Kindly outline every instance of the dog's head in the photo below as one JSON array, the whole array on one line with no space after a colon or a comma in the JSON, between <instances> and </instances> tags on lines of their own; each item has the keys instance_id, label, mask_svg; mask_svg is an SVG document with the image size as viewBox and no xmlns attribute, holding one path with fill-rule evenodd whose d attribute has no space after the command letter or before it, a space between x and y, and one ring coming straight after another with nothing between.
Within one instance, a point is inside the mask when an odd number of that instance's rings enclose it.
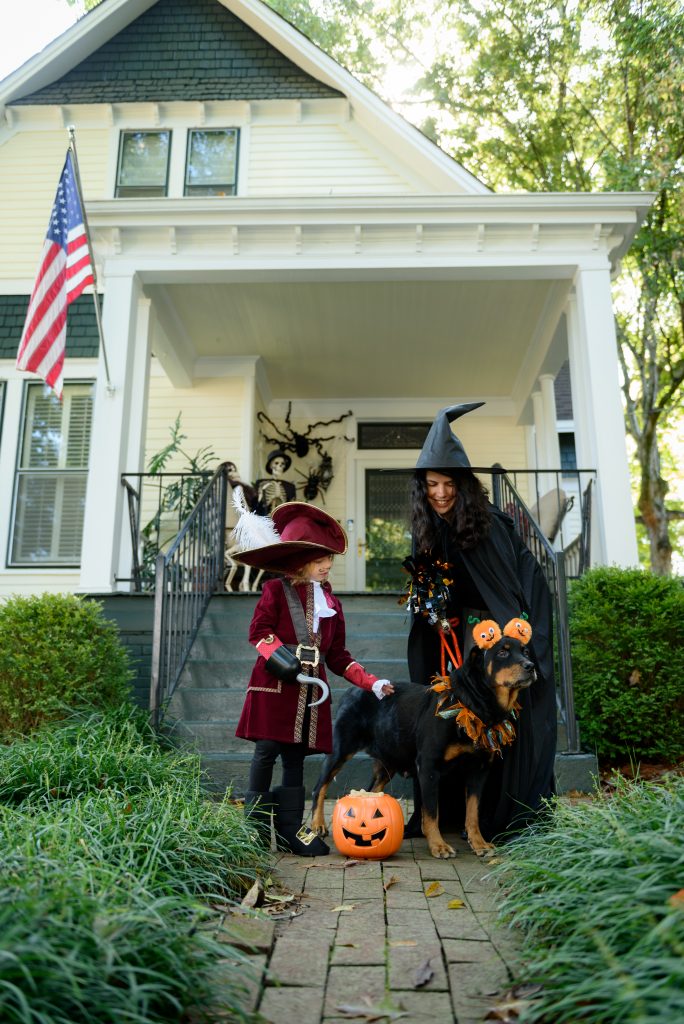
<instances>
[{"instance_id":1,"label":"dog's head","mask_svg":"<svg viewBox=\"0 0 684 1024\"><path fill-rule=\"evenodd\" d=\"M471 668L477 662L502 712L510 710L514 705L520 690L528 688L536 680L536 672L527 644L533 633L527 620L513 619L501 630L497 624L489 620L476 624L473 628L474 645L470 653Z\"/></svg>"}]
</instances>

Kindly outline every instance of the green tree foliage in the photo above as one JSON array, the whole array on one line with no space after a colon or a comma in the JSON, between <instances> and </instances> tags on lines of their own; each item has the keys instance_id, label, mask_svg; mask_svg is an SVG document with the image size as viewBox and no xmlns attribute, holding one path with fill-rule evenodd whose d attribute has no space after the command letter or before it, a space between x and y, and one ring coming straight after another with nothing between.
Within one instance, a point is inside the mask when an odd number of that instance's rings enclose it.
<instances>
[{"instance_id":1,"label":"green tree foliage","mask_svg":"<svg viewBox=\"0 0 684 1024\"><path fill-rule=\"evenodd\" d=\"M379 76L378 62L415 58L431 44L429 65L416 84L416 98L431 111L421 125L424 131L492 188L543 191L653 191L655 200L616 282L616 319L627 429L634 441L638 468L638 511L648 536L652 570L665 575L671 571L672 541L669 526L682 518L673 504L666 506L668 486L662 450L664 432L680 414L684 380L684 264L681 239L684 235L683 172L684 140L684 13L680 0L404 0L399 18L393 4L336 3L331 0L270 0L271 5L371 86ZM355 46L359 34L374 33L380 45Z\"/></svg>"},{"instance_id":2,"label":"green tree foliage","mask_svg":"<svg viewBox=\"0 0 684 1024\"><path fill-rule=\"evenodd\" d=\"M116 625L105 617L99 604L75 596L47 593L40 596L11 598L0 607L0 741L6 741L14 736L29 734L44 723L61 719L78 707L104 708L117 706L129 698L131 673L127 653L119 639Z\"/></svg>"},{"instance_id":3,"label":"green tree foliage","mask_svg":"<svg viewBox=\"0 0 684 1024\"><path fill-rule=\"evenodd\" d=\"M583 744L608 760L623 759L628 752L637 759L668 759L674 761L684 757L684 703L681 680L684 675L684 587L681 580L664 578L637 570L602 568L591 571L572 585L570 592L570 634L576 708Z\"/></svg>"}]
</instances>

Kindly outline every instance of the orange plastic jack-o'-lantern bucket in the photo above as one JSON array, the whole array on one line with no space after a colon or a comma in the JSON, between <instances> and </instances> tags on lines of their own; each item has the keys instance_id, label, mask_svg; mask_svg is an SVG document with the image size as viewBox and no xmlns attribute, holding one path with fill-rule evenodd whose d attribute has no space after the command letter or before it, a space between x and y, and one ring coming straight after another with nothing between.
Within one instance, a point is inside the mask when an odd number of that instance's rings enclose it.
<instances>
[{"instance_id":1,"label":"orange plastic jack-o'-lantern bucket","mask_svg":"<svg viewBox=\"0 0 684 1024\"><path fill-rule=\"evenodd\" d=\"M360 858L382 859L392 856L399 848L403 840L404 820L399 802L389 794L368 792L364 790L352 790L349 794L337 800L332 817L332 836L338 852L347 857Z\"/></svg>"}]
</instances>

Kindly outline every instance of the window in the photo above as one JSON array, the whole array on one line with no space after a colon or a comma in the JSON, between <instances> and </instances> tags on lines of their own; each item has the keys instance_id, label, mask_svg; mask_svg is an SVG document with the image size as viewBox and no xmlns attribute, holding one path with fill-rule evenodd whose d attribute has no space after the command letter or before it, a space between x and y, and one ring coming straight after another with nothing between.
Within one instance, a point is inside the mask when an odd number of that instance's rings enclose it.
<instances>
[{"instance_id":1,"label":"window","mask_svg":"<svg viewBox=\"0 0 684 1024\"><path fill-rule=\"evenodd\" d=\"M558 436L560 452L561 466L562 471L573 472L577 470L577 465L574 433L570 432L561 432Z\"/></svg>"},{"instance_id":2,"label":"window","mask_svg":"<svg viewBox=\"0 0 684 1024\"><path fill-rule=\"evenodd\" d=\"M65 384L62 404L44 385L28 385L16 484L13 532L10 564L17 566L35 565L78 566L80 562L93 403L93 384Z\"/></svg>"},{"instance_id":3,"label":"window","mask_svg":"<svg viewBox=\"0 0 684 1024\"><path fill-rule=\"evenodd\" d=\"M237 162L239 133L237 129L223 129L213 130L195 129L188 132L188 142L184 189L184 195L232 196L236 194Z\"/></svg>"},{"instance_id":4,"label":"window","mask_svg":"<svg viewBox=\"0 0 684 1024\"><path fill-rule=\"evenodd\" d=\"M363 422L357 424L357 446L359 450L378 449L422 449L432 422Z\"/></svg>"},{"instance_id":5,"label":"window","mask_svg":"<svg viewBox=\"0 0 684 1024\"><path fill-rule=\"evenodd\" d=\"M121 133L115 197L147 197L167 195L171 135L170 131L126 131Z\"/></svg>"}]
</instances>

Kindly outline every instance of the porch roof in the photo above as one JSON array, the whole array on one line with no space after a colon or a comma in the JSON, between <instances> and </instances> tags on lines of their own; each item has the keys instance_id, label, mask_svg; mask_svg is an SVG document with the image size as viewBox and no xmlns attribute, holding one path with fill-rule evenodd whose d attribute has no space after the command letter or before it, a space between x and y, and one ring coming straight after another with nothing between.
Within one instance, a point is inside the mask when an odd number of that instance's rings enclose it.
<instances>
[{"instance_id":1,"label":"porch roof","mask_svg":"<svg viewBox=\"0 0 684 1024\"><path fill-rule=\"evenodd\" d=\"M480 397L508 402L510 414L530 423L529 399L540 373L556 373L568 355L561 317L579 265L608 273L626 251L653 198L646 194L494 195L481 196L360 197L203 200L159 200L153 205L119 200L88 203L90 224L105 273L137 273L154 305L158 329L152 347L173 383L187 387L209 360L260 359L271 399L404 398Z\"/></svg>"}]
</instances>

